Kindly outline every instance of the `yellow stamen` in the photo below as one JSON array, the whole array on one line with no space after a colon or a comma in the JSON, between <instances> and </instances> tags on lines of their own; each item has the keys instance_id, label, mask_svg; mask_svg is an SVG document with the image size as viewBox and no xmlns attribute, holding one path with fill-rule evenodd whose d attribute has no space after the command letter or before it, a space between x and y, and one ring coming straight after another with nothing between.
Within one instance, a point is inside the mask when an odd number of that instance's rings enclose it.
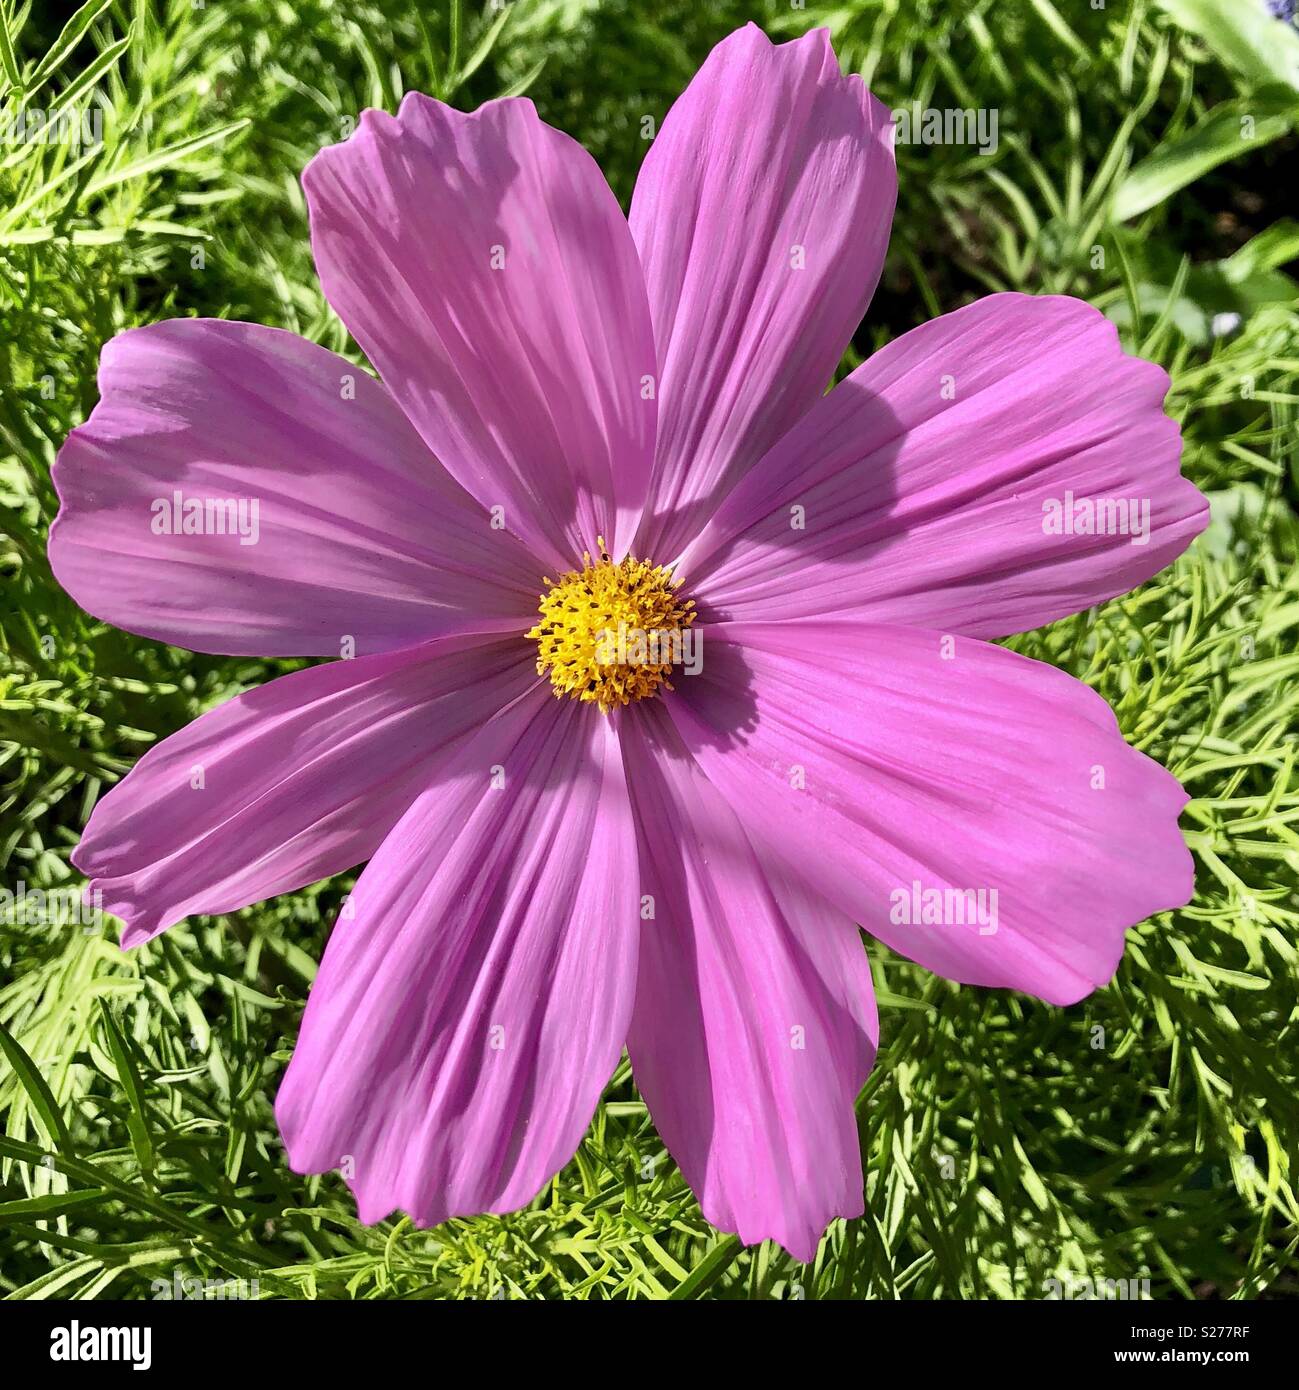
<instances>
[{"instance_id":1,"label":"yellow stamen","mask_svg":"<svg viewBox=\"0 0 1299 1390\"><path fill-rule=\"evenodd\" d=\"M537 674L548 674L557 697L564 695L597 704L603 714L655 694L661 686L671 691L671 661L656 659L670 654L672 635L691 625L695 618L693 601L680 602L676 592L682 582L667 569L630 556L615 564L606 552L603 538L598 538L600 555L596 563L584 552L582 570L563 573L557 581L545 578L548 589L540 598L540 621L526 634L538 642Z\"/></svg>"}]
</instances>

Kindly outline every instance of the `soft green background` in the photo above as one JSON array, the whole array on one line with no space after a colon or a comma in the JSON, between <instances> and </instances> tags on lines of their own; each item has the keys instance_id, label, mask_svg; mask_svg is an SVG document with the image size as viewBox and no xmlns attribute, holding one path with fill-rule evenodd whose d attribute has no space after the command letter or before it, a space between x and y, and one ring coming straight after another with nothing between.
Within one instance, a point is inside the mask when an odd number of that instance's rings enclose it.
<instances>
[{"instance_id":1,"label":"soft green background","mask_svg":"<svg viewBox=\"0 0 1299 1390\"><path fill-rule=\"evenodd\" d=\"M1116 984L1070 1010L944 983L872 945L885 1041L860 1105L868 1216L833 1228L812 1268L771 1247L743 1250L704 1223L621 1068L575 1160L527 1212L418 1232L402 1220L362 1229L340 1179L299 1179L286 1168L270 1108L332 915L350 880L333 881L226 918L193 920L133 954L73 927L0 926L0 1113L0 1291L12 1297L148 1296L155 1278L257 1278L261 1297L1043 1297L1053 1278L1077 1296L1105 1280L1149 1279L1154 1297L1250 1297L1296 1293L1296 867L1296 447L1299 305L1284 268L1299 251L1293 200L1298 37L1245 0L866 1L826 4L520 0L503 16L438 0L92 0L59 38L70 7L0 3L0 89L6 110L93 98L104 106L104 146L88 153L40 145L0 145L0 883L47 887L74 882L67 858L94 801L147 747L212 705L293 665L191 655L104 628L53 584L44 556L54 449L92 405L101 344L124 327L181 314L226 315L286 327L354 353L322 302L309 258L299 170L364 105L392 108L413 87L465 106L526 88L545 117L588 144L625 202L643 153L642 116L660 117L716 39L751 17L776 37L828 22L841 57L888 103L997 108L998 152L916 145L900 149L900 203L885 280L853 355L990 289L1077 293L1106 309L1133 349L1169 368L1189 476L1214 497L1215 525L1185 560L1137 593L1011 644L1071 671L1106 695L1131 741L1171 767L1195 797L1182 821L1197 858L1197 896L1188 908L1135 927Z\"/></svg>"}]
</instances>

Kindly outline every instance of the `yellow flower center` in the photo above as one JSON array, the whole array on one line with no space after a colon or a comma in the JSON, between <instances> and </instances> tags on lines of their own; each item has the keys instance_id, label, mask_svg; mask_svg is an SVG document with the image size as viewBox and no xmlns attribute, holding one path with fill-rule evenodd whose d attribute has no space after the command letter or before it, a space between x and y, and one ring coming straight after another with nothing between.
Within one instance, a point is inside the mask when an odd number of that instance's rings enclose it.
<instances>
[{"instance_id":1,"label":"yellow flower center","mask_svg":"<svg viewBox=\"0 0 1299 1390\"><path fill-rule=\"evenodd\" d=\"M653 695L661 686L669 690L673 660L680 660L683 631L695 621L694 602L681 602L676 593L682 581L673 578L670 569L631 557L614 564L600 539L600 558L594 563L586 552L582 570L563 573L557 581L545 577L548 591L540 597L540 621L526 634L538 642L537 673L548 674L557 697L564 695L597 704L602 713Z\"/></svg>"}]
</instances>

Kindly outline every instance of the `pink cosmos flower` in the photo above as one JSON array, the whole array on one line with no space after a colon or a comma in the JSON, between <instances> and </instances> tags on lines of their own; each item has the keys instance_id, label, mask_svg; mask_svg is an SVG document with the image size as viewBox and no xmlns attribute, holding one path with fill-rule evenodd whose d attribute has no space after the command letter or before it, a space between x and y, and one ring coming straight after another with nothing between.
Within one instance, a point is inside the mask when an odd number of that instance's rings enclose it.
<instances>
[{"instance_id":1,"label":"pink cosmos flower","mask_svg":"<svg viewBox=\"0 0 1299 1390\"><path fill-rule=\"evenodd\" d=\"M1204 498L1179 475L1179 429L1162 411L1166 373L1125 353L1103 315L1072 298L995 295L910 332L823 394L880 276L896 196L888 114L856 77L842 77L824 31L776 48L752 25L721 42L667 117L644 162L628 221L587 153L517 99L463 114L415 93L312 161L304 179L321 284L381 380L290 332L227 321L170 321L121 334L104 349L98 407L60 452L50 560L62 584L95 616L144 636L215 654L353 657L293 673L231 700L151 750L95 810L75 857L134 946L191 913L224 914L369 861L328 945L276 1107L293 1168L346 1171L365 1222L403 1208L420 1224L525 1205L573 1154L624 1045L659 1132L714 1225L811 1259L827 1221L864 1210L855 1101L877 1050L877 1015L859 927L946 978L1070 1003L1112 978L1129 925L1189 899L1193 868L1176 823L1186 795L1171 775L1124 743L1106 703L1074 679L983 640L1039 626L1125 591L1168 564L1206 523ZM614 628L662 632L677 663L597 647ZM685 674L684 644L702 633L702 671Z\"/></svg>"}]
</instances>

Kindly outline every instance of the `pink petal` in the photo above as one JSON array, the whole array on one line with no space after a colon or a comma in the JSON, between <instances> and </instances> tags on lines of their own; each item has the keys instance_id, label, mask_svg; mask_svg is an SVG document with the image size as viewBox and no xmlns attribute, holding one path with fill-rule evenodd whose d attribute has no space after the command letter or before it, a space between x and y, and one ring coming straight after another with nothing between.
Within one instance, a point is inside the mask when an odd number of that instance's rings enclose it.
<instances>
[{"instance_id":1,"label":"pink petal","mask_svg":"<svg viewBox=\"0 0 1299 1390\"><path fill-rule=\"evenodd\" d=\"M998 294L926 324L885 347L823 399L749 474L722 505L682 562L692 594L716 615L745 620L813 616L850 609L868 619L991 637L1029 629L1127 591L1168 565L1207 523L1207 502L1179 473L1180 431L1161 408L1169 380L1160 367L1123 354L1115 328L1094 308L1071 298ZM1133 499L1128 526L1150 523L1145 541L1132 534L1047 534L1045 504L1066 502L1068 492L1076 499Z\"/></svg>"},{"instance_id":2,"label":"pink petal","mask_svg":"<svg viewBox=\"0 0 1299 1390\"><path fill-rule=\"evenodd\" d=\"M856 76L843 77L824 29L776 48L752 23L719 43L670 112L646 155L629 216L645 272L659 357L659 437L651 506L636 549L664 561L675 556L730 488L819 399L868 305L882 268L897 191L889 114Z\"/></svg>"},{"instance_id":3,"label":"pink petal","mask_svg":"<svg viewBox=\"0 0 1299 1390\"><path fill-rule=\"evenodd\" d=\"M392 649L457 629L519 628L535 608L540 567L440 468L378 382L349 362L293 334L252 324L210 320L173 320L119 334L104 348L99 377L101 401L64 444L53 471L62 506L50 533L50 562L59 581L85 609L117 627L195 650L228 654L338 656L348 636L360 653ZM175 534L191 501L220 521L224 533ZM239 519L219 504L244 502L242 535L234 531Z\"/></svg>"},{"instance_id":4,"label":"pink petal","mask_svg":"<svg viewBox=\"0 0 1299 1390\"><path fill-rule=\"evenodd\" d=\"M578 144L540 121L529 100L492 101L469 116L413 92L404 98L397 118L367 110L355 135L315 157L304 175L317 266L325 292L420 433L457 479L486 507L503 506L505 527L526 540L547 564L567 567L602 534L611 545L627 545L644 501L654 440L653 344L641 272L626 221L596 165Z\"/></svg>"},{"instance_id":5,"label":"pink petal","mask_svg":"<svg viewBox=\"0 0 1299 1390\"><path fill-rule=\"evenodd\" d=\"M98 803L73 858L109 911L127 922L121 944L133 947L191 913L227 913L350 868L369 857L431 779L432 759L447 756L478 726L536 682L523 642L481 637L451 637L396 653L336 662L287 675L226 702L148 751L123 781Z\"/></svg>"},{"instance_id":6,"label":"pink petal","mask_svg":"<svg viewBox=\"0 0 1299 1390\"><path fill-rule=\"evenodd\" d=\"M1193 866L1176 821L1187 796L1168 771L1124 743L1106 702L1063 672L978 641L848 619L722 624L705 628L703 673L678 680L670 712L703 770L736 809L754 840L792 865L823 895L887 945L940 974L965 983L1016 988L1057 1004L1070 1004L1111 978L1122 954L1125 928L1159 911L1185 904L1193 889ZM972 890L998 909L991 933L964 907L940 922L913 921L913 884L921 890Z\"/></svg>"},{"instance_id":7,"label":"pink petal","mask_svg":"<svg viewBox=\"0 0 1299 1390\"><path fill-rule=\"evenodd\" d=\"M433 763L434 786L414 804L366 868L353 895L355 915L337 924L308 1003L297 1048L276 1101L277 1118L295 1171L342 1170L356 1194L360 1219L372 1223L400 1206L421 1226L484 1211L509 1211L527 1203L573 1154L622 1048L633 998L638 921L634 842L621 763L609 723L569 700L558 705L541 686L492 721L454 757Z\"/></svg>"},{"instance_id":8,"label":"pink petal","mask_svg":"<svg viewBox=\"0 0 1299 1390\"><path fill-rule=\"evenodd\" d=\"M700 773L661 706L645 704L624 723L623 745L641 849L640 892L653 898L654 919L643 924L639 980L629 1045L636 1080L661 1135L714 1226L737 1233L747 1243L774 1238L800 1260L811 1261L827 1222L863 1211L863 1186L854 1102L874 1059L879 1030L866 954L854 925L778 865L759 856L734 813Z\"/></svg>"}]
</instances>

